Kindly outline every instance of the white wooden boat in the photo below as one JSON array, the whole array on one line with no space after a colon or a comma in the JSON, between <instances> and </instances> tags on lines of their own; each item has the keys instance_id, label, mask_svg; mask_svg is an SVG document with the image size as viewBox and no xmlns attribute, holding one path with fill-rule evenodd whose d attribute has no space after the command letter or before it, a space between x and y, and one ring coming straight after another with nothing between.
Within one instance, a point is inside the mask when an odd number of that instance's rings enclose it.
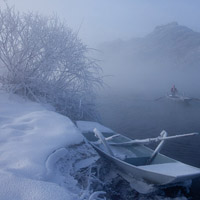
<instances>
[{"instance_id":1,"label":"white wooden boat","mask_svg":"<svg viewBox=\"0 0 200 200\"><path fill-rule=\"evenodd\" d=\"M194 99L192 98L180 95L174 95L168 94L170 95L166 95L166 99L167 98L174 101L188 103Z\"/></svg>"},{"instance_id":2,"label":"white wooden boat","mask_svg":"<svg viewBox=\"0 0 200 200\"><path fill-rule=\"evenodd\" d=\"M189 104L189 102L194 101L200 101L200 99L198 98L187 97L187 96L176 94L177 95L167 94L164 96L160 97L154 100L158 101L165 98L166 99L167 99L177 102L181 102L187 104Z\"/></svg>"},{"instance_id":3,"label":"white wooden boat","mask_svg":"<svg viewBox=\"0 0 200 200\"><path fill-rule=\"evenodd\" d=\"M196 135L199 133L192 133L181 135L171 136L167 137L166 131L162 131L159 137L155 138L151 138L140 140L133 140L126 137L122 135L116 133L110 129L103 126L95 122L91 122L77 121L77 127L79 128L86 139L101 156L111 161L124 173L131 177L141 180L142 179L149 183L157 185L164 185L178 183L195 178L200 176L200 169L183 163L176 160L168 157L159 153L159 152L165 141L171 139L175 138ZM156 149L153 150L143 145L151 142L160 142Z\"/></svg>"}]
</instances>

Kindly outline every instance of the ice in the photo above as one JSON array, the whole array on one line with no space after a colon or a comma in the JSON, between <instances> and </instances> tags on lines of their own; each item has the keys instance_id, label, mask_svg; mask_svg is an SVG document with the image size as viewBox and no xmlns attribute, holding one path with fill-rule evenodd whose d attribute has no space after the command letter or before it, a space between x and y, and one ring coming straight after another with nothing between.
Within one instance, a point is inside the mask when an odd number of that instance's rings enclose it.
<instances>
[{"instance_id":1,"label":"ice","mask_svg":"<svg viewBox=\"0 0 200 200\"><path fill-rule=\"evenodd\" d=\"M53 175L54 175L55 171L55 164L59 161L57 160L65 156L68 152L66 148L61 148L59 149L58 149L54 152L47 158L46 163L45 162L47 173L46 171L47 176L48 177L46 178L51 180Z\"/></svg>"},{"instance_id":2,"label":"ice","mask_svg":"<svg viewBox=\"0 0 200 200\"><path fill-rule=\"evenodd\" d=\"M94 192L89 198L89 200L96 200L97 199L99 195L103 195L107 194L103 191L96 191L98 192Z\"/></svg>"}]
</instances>

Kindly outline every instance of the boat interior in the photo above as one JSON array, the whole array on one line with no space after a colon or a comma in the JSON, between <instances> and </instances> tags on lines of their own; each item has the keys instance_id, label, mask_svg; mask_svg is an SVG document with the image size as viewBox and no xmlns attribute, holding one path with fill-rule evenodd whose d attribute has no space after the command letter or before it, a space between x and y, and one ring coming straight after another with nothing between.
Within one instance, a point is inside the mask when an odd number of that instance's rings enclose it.
<instances>
[{"instance_id":1,"label":"boat interior","mask_svg":"<svg viewBox=\"0 0 200 200\"><path fill-rule=\"evenodd\" d=\"M132 140L120 134L119 133L116 137L112 137L117 134L113 132L102 132L102 134L105 140L107 139L105 138L111 138L110 140L106 142L109 148L109 151L112 152L112 156L125 162L129 164L137 166L152 165L156 164L173 163L178 162L175 160L170 158L159 153L149 162L150 158L151 158L153 153L155 151L147 147L142 144L137 144L126 146L115 146L109 145L109 142L115 143L119 143L128 142ZM105 147L105 145L100 141L98 137L96 137L94 132L85 132L83 134L91 144L95 147L99 148L102 152L107 152L105 153L110 154Z\"/></svg>"}]
</instances>

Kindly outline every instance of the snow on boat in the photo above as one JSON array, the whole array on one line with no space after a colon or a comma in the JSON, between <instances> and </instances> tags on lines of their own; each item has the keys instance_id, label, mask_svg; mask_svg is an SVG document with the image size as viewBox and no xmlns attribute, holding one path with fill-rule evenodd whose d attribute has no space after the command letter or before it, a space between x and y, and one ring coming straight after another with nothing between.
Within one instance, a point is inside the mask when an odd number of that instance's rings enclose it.
<instances>
[{"instance_id":1,"label":"snow on boat","mask_svg":"<svg viewBox=\"0 0 200 200\"><path fill-rule=\"evenodd\" d=\"M168 157L159 153L165 141L170 139L195 135L199 133L192 133L181 135L171 136L167 137L166 131L162 131L159 137L155 138L151 138L140 140L133 140L126 137L120 134L116 134L115 132L108 128L103 126L98 123L94 122L77 121L76 124L86 139L101 156L109 160L117 166L122 172L126 174L130 177L140 180L142 179L149 183L157 185L164 185L178 183L195 178L200 176L200 169L183 163ZM160 142L156 149L153 150L143 145L151 142Z\"/></svg>"}]
</instances>

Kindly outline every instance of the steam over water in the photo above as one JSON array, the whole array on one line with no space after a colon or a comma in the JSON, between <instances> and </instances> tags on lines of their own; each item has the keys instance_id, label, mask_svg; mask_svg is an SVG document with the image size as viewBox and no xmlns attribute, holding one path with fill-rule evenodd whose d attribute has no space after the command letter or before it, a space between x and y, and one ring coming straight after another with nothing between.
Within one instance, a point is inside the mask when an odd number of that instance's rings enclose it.
<instances>
[{"instance_id":1,"label":"steam over water","mask_svg":"<svg viewBox=\"0 0 200 200\"><path fill-rule=\"evenodd\" d=\"M138 96L131 94L110 94L108 95L101 95L99 98L98 103L101 116L101 123L106 126L110 127L114 130L131 138L141 139L151 137L157 137L162 130L166 130L169 135L181 134L193 132L200 132L200 101L193 101L189 104L186 104L169 100L164 98L156 102L154 97ZM180 161L200 168L200 135L198 136L187 137L171 140L166 142L161 152L166 155ZM190 196L194 199L200 199L200 193L198 189L200 182L200 178L193 181ZM149 147L155 148L155 144Z\"/></svg>"}]
</instances>

